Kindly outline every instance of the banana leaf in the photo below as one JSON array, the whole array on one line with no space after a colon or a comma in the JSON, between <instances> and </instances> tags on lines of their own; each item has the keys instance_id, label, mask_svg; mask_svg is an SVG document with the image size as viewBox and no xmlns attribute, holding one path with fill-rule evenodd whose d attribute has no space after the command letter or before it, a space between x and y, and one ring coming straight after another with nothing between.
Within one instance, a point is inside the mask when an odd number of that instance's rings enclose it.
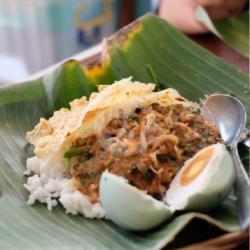
<instances>
[{"instance_id":1,"label":"banana leaf","mask_svg":"<svg viewBox=\"0 0 250 250\"><path fill-rule=\"evenodd\" d=\"M226 43L231 47L244 56L249 58L249 11L243 13L237 16L221 20L215 21L211 20L207 12L203 7L199 6L197 9L196 14L197 19L206 27L218 37Z\"/></svg>"},{"instance_id":2,"label":"banana leaf","mask_svg":"<svg viewBox=\"0 0 250 250\"><path fill-rule=\"evenodd\" d=\"M215 227L222 232L234 231L239 229L237 215L234 208L234 202L229 196L220 207L207 214L189 212L176 215L171 221L147 232L137 233L125 231L108 221L86 219L81 216L66 215L61 207L54 208L50 213L45 206L37 203L33 206L27 206L26 201L28 195L23 186L25 179L23 175L27 158L33 154L33 148L25 141L25 133L32 128L39 121L40 117L48 117L55 109L68 106L68 101L83 95L88 95L95 90L97 84L110 84L115 80L125 77L131 76L136 80L147 82L156 82L159 89L174 87L184 96L196 101L213 92L234 93L249 108L249 95L245 90L248 83L248 77L237 69L227 64L194 43L188 38L173 28L170 24L151 14L148 14L104 41L102 61L90 67L82 66L78 61L70 61L60 66L53 72L39 79L27 82L0 86L0 231L0 249L127 249L160 249L166 246L185 228L194 220L199 220ZM189 239L189 243L197 241L198 237L192 235ZM207 235L211 230L211 226L207 226ZM201 227L201 231L206 229Z\"/></svg>"}]
</instances>

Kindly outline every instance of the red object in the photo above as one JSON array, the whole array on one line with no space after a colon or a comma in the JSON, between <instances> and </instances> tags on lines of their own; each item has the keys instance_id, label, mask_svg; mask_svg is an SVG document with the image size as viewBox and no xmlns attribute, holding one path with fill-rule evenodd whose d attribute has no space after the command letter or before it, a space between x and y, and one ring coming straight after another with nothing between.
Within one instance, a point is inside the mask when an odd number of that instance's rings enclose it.
<instances>
[{"instance_id":1,"label":"red object","mask_svg":"<svg viewBox=\"0 0 250 250\"><path fill-rule=\"evenodd\" d=\"M120 28L128 24L134 20L134 16L135 2L137 1L131 0L121 0L120 12L121 14L119 22L119 28Z\"/></svg>"}]
</instances>

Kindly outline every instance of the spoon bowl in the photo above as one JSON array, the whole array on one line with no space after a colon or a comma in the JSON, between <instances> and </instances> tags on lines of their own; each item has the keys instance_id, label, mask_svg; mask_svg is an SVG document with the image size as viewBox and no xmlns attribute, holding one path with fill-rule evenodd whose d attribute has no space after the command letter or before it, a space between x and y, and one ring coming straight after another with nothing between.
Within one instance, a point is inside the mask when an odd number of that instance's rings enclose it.
<instances>
[{"instance_id":1,"label":"spoon bowl","mask_svg":"<svg viewBox=\"0 0 250 250\"><path fill-rule=\"evenodd\" d=\"M203 104L202 109L202 114L205 119L210 121L216 125L220 132L222 138L227 145L232 146L238 143L246 125L246 112L244 107L242 103L237 99L229 95L215 94L208 97Z\"/></svg>"},{"instance_id":2,"label":"spoon bowl","mask_svg":"<svg viewBox=\"0 0 250 250\"><path fill-rule=\"evenodd\" d=\"M237 146L242 134L245 129L246 123L246 112L244 107L242 103L237 99L229 95L215 94L210 96L203 102L202 109L202 114L205 119L215 124L219 130L221 136L225 143L229 146L231 150L231 154L234 162L235 170L235 179L234 188L236 199L236 206L238 211L240 226L244 229L248 227L250 223L250 183L249 178L240 159Z\"/></svg>"}]
</instances>

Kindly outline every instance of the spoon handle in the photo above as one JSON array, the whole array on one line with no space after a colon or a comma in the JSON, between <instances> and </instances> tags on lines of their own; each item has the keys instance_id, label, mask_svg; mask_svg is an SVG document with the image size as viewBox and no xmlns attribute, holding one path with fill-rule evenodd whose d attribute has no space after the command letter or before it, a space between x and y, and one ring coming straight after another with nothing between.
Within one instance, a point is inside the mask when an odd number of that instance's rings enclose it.
<instances>
[{"instance_id":1,"label":"spoon handle","mask_svg":"<svg viewBox=\"0 0 250 250\"><path fill-rule=\"evenodd\" d=\"M250 223L250 192L250 185L249 178L240 159L238 152L237 145L233 145L231 152L234 163L236 170L236 175L234 187L236 198L237 196L236 204L239 216L240 226L244 229L248 227Z\"/></svg>"}]
</instances>

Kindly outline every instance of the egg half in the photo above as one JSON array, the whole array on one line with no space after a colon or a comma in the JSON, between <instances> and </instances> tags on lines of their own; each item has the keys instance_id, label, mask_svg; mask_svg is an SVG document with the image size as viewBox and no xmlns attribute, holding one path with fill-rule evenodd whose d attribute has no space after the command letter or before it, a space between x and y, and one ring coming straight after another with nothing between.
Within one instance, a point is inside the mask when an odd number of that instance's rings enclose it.
<instances>
[{"instance_id":1,"label":"egg half","mask_svg":"<svg viewBox=\"0 0 250 250\"><path fill-rule=\"evenodd\" d=\"M169 206L174 208L174 210L183 210L206 211L218 205L230 190L234 181L235 173L232 159L224 144L214 144L200 151L192 158L187 161L177 174L171 183L169 188L166 193L164 200Z\"/></svg>"},{"instance_id":2,"label":"egg half","mask_svg":"<svg viewBox=\"0 0 250 250\"><path fill-rule=\"evenodd\" d=\"M201 150L193 157L187 161L185 163L173 180L163 200L159 201L142 191L130 185L125 178L117 176L108 172L103 172L100 182L100 195L101 203L106 212L107 218L111 219L116 224L129 230L146 230L154 227L171 218L174 212L178 210L206 211L218 205L228 193L232 186L235 176L233 163L231 157L224 144L215 144Z\"/></svg>"},{"instance_id":3,"label":"egg half","mask_svg":"<svg viewBox=\"0 0 250 250\"><path fill-rule=\"evenodd\" d=\"M106 212L107 218L111 220L118 225L126 229L133 230L144 230L149 229L158 225L172 216L174 210L168 207L162 202L159 201L148 195L144 192L128 184L127 180L123 178L107 172L103 172L100 182L100 193L101 203L104 208Z\"/></svg>"}]
</instances>

